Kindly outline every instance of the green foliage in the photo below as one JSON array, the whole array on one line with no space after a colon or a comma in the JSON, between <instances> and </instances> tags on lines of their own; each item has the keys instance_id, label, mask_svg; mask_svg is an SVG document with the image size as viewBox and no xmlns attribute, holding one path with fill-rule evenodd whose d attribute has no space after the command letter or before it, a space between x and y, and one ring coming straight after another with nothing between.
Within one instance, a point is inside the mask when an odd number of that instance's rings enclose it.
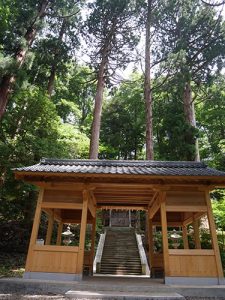
<instances>
[{"instance_id":1,"label":"green foliage","mask_svg":"<svg viewBox=\"0 0 225 300\"><path fill-rule=\"evenodd\" d=\"M126 0L117 1L111 0L96 0L96 1L89 3L88 6L90 13L83 27L84 34L86 34L86 40L90 48L91 65L96 71L98 73L100 64L104 61L104 77L107 79L108 83L112 81L117 68L124 69L131 60L131 49L133 51L139 40L139 36L136 31L138 12L139 14L139 8L134 1Z\"/></svg>"},{"instance_id":2,"label":"green foliage","mask_svg":"<svg viewBox=\"0 0 225 300\"><path fill-rule=\"evenodd\" d=\"M196 114L201 134L200 144L201 148L201 155L203 159L207 159L207 162L213 166L222 170L225 170L224 165L225 167L225 116L224 112L225 108L225 95L224 91L225 85L225 81L223 76L215 76L210 85L206 85L202 88L200 93L198 92L196 99L197 103L196 110Z\"/></svg>"},{"instance_id":3,"label":"green foliage","mask_svg":"<svg viewBox=\"0 0 225 300\"><path fill-rule=\"evenodd\" d=\"M101 138L101 142L107 147L103 150L102 150L100 155L105 158L114 159L134 159L143 158L143 148L145 141L144 105L142 90L142 81L140 77L136 75L131 80L129 83L123 83L110 100L105 105L102 119Z\"/></svg>"},{"instance_id":4,"label":"green foliage","mask_svg":"<svg viewBox=\"0 0 225 300\"><path fill-rule=\"evenodd\" d=\"M184 118L183 109L181 103L181 93L182 86L179 85L179 77L175 77L174 79L165 84L160 88L158 88L154 94L153 113L154 117L153 120L155 132L155 153L156 159L163 160L194 160L194 138L198 133L196 129L186 123ZM157 79L155 83L157 87L157 82L160 79Z\"/></svg>"},{"instance_id":5,"label":"green foliage","mask_svg":"<svg viewBox=\"0 0 225 300\"><path fill-rule=\"evenodd\" d=\"M222 196L219 200L215 200L212 202L212 206L215 219L216 224L218 229L224 231L225 231L225 193L223 190L221 193L222 195L220 196Z\"/></svg>"}]
</instances>

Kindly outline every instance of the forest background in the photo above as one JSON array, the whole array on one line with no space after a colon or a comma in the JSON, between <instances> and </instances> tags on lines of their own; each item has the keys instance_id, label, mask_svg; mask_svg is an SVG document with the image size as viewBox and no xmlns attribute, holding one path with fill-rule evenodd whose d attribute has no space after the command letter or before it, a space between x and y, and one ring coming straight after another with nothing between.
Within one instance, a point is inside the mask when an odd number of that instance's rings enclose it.
<instances>
[{"instance_id":1,"label":"forest background","mask_svg":"<svg viewBox=\"0 0 225 300\"><path fill-rule=\"evenodd\" d=\"M89 158L112 159L199 160L199 158L211 166L225 171L225 30L223 2L196 0L122 0L118 1L106 0L81 1L77 0L20 0L0 0L0 238L0 252L26 253L37 194L35 187L14 179L12 168L35 164L43 157L75 159ZM225 206L225 199L223 191L216 191L211 196L216 200L213 204L217 225L222 233L221 248L224 252Z\"/></svg>"}]
</instances>

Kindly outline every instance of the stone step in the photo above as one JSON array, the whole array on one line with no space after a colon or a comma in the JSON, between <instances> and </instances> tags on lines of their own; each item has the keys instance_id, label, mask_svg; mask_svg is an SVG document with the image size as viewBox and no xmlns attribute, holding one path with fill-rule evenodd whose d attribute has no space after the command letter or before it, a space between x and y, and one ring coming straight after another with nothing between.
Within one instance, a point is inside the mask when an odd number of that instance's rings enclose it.
<instances>
[{"instance_id":1,"label":"stone step","mask_svg":"<svg viewBox=\"0 0 225 300\"><path fill-rule=\"evenodd\" d=\"M129 271L130 272L122 271L114 271L110 270L108 271L102 270L104 271L101 271L102 276L103 274L106 275L115 275L119 276L120 274L120 276L129 275L141 276L142 274L139 272L135 272L131 271L133 272Z\"/></svg>"},{"instance_id":2,"label":"stone step","mask_svg":"<svg viewBox=\"0 0 225 300\"><path fill-rule=\"evenodd\" d=\"M142 274L141 270L137 270L125 269L101 269L101 274L110 274L125 275L140 275Z\"/></svg>"},{"instance_id":3,"label":"stone step","mask_svg":"<svg viewBox=\"0 0 225 300\"><path fill-rule=\"evenodd\" d=\"M107 230L104 248L103 249L100 271L101 274L130 275L141 275L142 271L139 254L137 243L135 235L134 229L115 228Z\"/></svg>"},{"instance_id":4,"label":"stone step","mask_svg":"<svg viewBox=\"0 0 225 300\"><path fill-rule=\"evenodd\" d=\"M114 263L116 264L108 263L101 263L101 268L108 267L113 267L117 268L119 267L134 268L141 268L141 264L118 264Z\"/></svg>"},{"instance_id":5,"label":"stone step","mask_svg":"<svg viewBox=\"0 0 225 300\"><path fill-rule=\"evenodd\" d=\"M133 255L129 257L124 255L125 256L121 255L108 255L104 254L102 257L102 259L116 259L125 260L140 261L140 259L141 258L137 257L138 253L136 255L136 252L134 257Z\"/></svg>"},{"instance_id":6,"label":"stone step","mask_svg":"<svg viewBox=\"0 0 225 300\"><path fill-rule=\"evenodd\" d=\"M71 290L65 293L66 297L74 299L97 299L118 300L169 300L184 300L185 298L179 294L178 293L170 292L162 293L164 292L154 292L150 293L131 292L133 293L125 292L113 292L101 291L97 292L89 291L83 291Z\"/></svg>"},{"instance_id":7,"label":"stone step","mask_svg":"<svg viewBox=\"0 0 225 300\"><path fill-rule=\"evenodd\" d=\"M101 265L101 269L105 268L110 269L115 269L120 270L125 269L129 269L133 270L134 269L139 269L137 270L141 269L141 268L140 264L139 266L128 266L112 265Z\"/></svg>"}]
</instances>

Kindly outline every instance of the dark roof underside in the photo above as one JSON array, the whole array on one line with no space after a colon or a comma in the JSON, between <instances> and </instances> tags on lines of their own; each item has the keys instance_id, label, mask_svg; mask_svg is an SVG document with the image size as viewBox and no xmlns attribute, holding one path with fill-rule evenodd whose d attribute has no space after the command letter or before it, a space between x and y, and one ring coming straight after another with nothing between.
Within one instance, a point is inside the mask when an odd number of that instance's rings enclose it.
<instances>
[{"instance_id":1,"label":"dark roof underside","mask_svg":"<svg viewBox=\"0 0 225 300\"><path fill-rule=\"evenodd\" d=\"M42 159L39 164L31 166L14 169L17 173L23 172L24 173L51 173L84 174L94 174L137 175L168 176L202 176L225 177L225 172L220 171L210 168L202 162L164 161L136 161L102 160L76 160L54 159Z\"/></svg>"}]
</instances>

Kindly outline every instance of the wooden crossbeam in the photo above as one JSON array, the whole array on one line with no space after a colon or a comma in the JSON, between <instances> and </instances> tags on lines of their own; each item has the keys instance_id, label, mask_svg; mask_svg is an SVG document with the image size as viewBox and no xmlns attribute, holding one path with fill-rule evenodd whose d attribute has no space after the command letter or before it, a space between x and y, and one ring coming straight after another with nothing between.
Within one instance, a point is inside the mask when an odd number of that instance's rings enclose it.
<instances>
[{"instance_id":1,"label":"wooden crossbeam","mask_svg":"<svg viewBox=\"0 0 225 300\"><path fill-rule=\"evenodd\" d=\"M93 197L91 197L89 190L88 192L88 208L93 218L97 217L96 216L96 204L94 202Z\"/></svg>"},{"instance_id":2,"label":"wooden crossbeam","mask_svg":"<svg viewBox=\"0 0 225 300\"><path fill-rule=\"evenodd\" d=\"M43 209L48 208L53 208L70 209L82 209L82 203L73 203L57 202L44 202L43 201L42 206Z\"/></svg>"},{"instance_id":3,"label":"wooden crossbeam","mask_svg":"<svg viewBox=\"0 0 225 300\"><path fill-rule=\"evenodd\" d=\"M129 210L147 210L147 206L136 206L128 205L130 206L126 205L128 206L124 205L98 205L97 208L100 209L108 209L106 210L113 209Z\"/></svg>"},{"instance_id":4,"label":"wooden crossbeam","mask_svg":"<svg viewBox=\"0 0 225 300\"><path fill-rule=\"evenodd\" d=\"M194 215L183 221L183 226L186 226L192 223L193 221L193 216L195 219L199 219L207 214L205 213L207 212L197 212L199 213L194 213Z\"/></svg>"},{"instance_id":5,"label":"wooden crossbeam","mask_svg":"<svg viewBox=\"0 0 225 300\"><path fill-rule=\"evenodd\" d=\"M154 202L157 198L159 194L158 192L155 192L152 198L149 202L148 207L149 208L152 206Z\"/></svg>"},{"instance_id":6,"label":"wooden crossbeam","mask_svg":"<svg viewBox=\"0 0 225 300\"><path fill-rule=\"evenodd\" d=\"M166 201L166 198L164 197L160 197L160 195L159 193L157 198L156 196L156 199L152 205L152 206L148 208L149 214L148 212L149 219L152 219L158 210L159 210L161 203Z\"/></svg>"},{"instance_id":7,"label":"wooden crossbeam","mask_svg":"<svg viewBox=\"0 0 225 300\"><path fill-rule=\"evenodd\" d=\"M169 212L194 212L192 211L197 212L205 212L207 211L207 207L203 205L190 206L188 205L184 206L186 205L169 205L167 206L166 207L166 211Z\"/></svg>"}]
</instances>

